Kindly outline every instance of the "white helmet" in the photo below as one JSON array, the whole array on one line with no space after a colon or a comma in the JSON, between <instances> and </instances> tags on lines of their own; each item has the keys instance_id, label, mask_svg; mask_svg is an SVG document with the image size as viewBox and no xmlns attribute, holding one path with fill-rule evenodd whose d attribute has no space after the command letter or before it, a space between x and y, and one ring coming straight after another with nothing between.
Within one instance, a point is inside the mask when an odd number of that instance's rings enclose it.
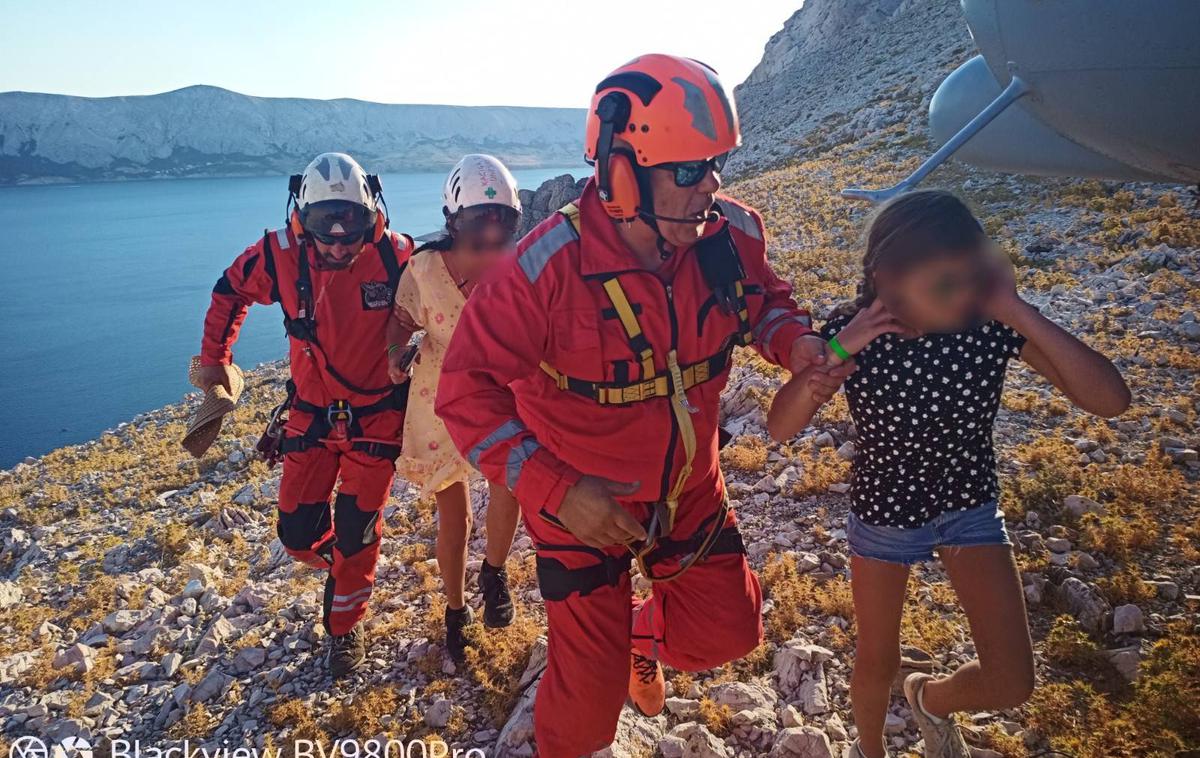
<instances>
[{"instance_id":1,"label":"white helmet","mask_svg":"<svg viewBox=\"0 0 1200 758\"><path fill-rule=\"evenodd\" d=\"M508 207L520 213L521 209L516 180L508 169L495 157L482 154L468 154L458 162L448 176L443 188L444 213L449 217L463 208L480 205L499 205Z\"/></svg>"},{"instance_id":2,"label":"white helmet","mask_svg":"<svg viewBox=\"0 0 1200 758\"><path fill-rule=\"evenodd\" d=\"M299 219L305 230L319 239L348 236L361 238L376 226L379 213L378 200L381 188L377 177L368 175L356 161L347 154L330 152L319 155L308 165L303 174L292 179Z\"/></svg>"},{"instance_id":3,"label":"white helmet","mask_svg":"<svg viewBox=\"0 0 1200 758\"><path fill-rule=\"evenodd\" d=\"M363 206L371 211L376 211L376 198L367 174L353 158L343 153L330 152L318 155L307 167L303 173L297 197L297 207L302 210L310 204L330 200L349 201Z\"/></svg>"}]
</instances>

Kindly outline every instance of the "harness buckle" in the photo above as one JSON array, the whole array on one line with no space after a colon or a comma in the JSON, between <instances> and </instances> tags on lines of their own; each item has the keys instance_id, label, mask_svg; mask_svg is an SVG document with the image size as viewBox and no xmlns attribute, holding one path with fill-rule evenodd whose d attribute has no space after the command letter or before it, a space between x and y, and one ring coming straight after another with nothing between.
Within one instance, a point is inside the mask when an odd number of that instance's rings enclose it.
<instances>
[{"instance_id":1,"label":"harness buckle","mask_svg":"<svg viewBox=\"0 0 1200 758\"><path fill-rule=\"evenodd\" d=\"M348 436L348 430L354 419L353 410L348 400L336 400L327 406L326 418L330 428L336 432L339 437L344 438Z\"/></svg>"}]
</instances>

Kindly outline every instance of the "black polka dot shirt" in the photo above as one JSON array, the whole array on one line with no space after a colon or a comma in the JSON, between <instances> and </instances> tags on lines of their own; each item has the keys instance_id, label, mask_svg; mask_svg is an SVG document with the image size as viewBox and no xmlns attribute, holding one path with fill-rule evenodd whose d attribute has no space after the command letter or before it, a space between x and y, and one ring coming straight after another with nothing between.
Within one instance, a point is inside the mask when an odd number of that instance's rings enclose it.
<instances>
[{"instance_id":1,"label":"black polka dot shirt","mask_svg":"<svg viewBox=\"0 0 1200 758\"><path fill-rule=\"evenodd\" d=\"M960 333L930 334L909 341L888 333L878 337L855 357L859 368L843 385L858 436L851 491L853 512L867 524L908 528L918 528L946 511L970 509L999 497L995 467L992 432L1009 358L1017 355L1026 340L1009 326L993 321ZM833 316L821 331L825 339L834 335L851 320L847 316Z\"/></svg>"}]
</instances>

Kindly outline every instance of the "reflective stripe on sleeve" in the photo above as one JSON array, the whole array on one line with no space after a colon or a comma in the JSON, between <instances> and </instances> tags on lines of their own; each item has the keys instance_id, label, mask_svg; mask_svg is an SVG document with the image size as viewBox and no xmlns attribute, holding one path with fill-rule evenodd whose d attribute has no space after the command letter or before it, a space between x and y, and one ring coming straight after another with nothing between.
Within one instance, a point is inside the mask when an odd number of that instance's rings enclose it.
<instances>
[{"instance_id":1,"label":"reflective stripe on sleeve","mask_svg":"<svg viewBox=\"0 0 1200 758\"><path fill-rule=\"evenodd\" d=\"M530 283L535 283L553 256L576 238L571 223L564 218L530 245L519 257L518 262Z\"/></svg>"},{"instance_id":2,"label":"reflective stripe on sleeve","mask_svg":"<svg viewBox=\"0 0 1200 758\"><path fill-rule=\"evenodd\" d=\"M526 426L517 419L509 419L501 425L476 445L468 452L467 459L471 466L477 469L480 457L495 445L510 439L527 430Z\"/></svg>"},{"instance_id":3,"label":"reflective stripe on sleeve","mask_svg":"<svg viewBox=\"0 0 1200 758\"><path fill-rule=\"evenodd\" d=\"M508 456L506 468L506 483L509 490L514 492L525 462L541 447L534 438L527 438L511 449Z\"/></svg>"},{"instance_id":4,"label":"reflective stripe on sleeve","mask_svg":"<svg viewBox=\"0 0 1200 758\"><path fill-rule=\"evenodd\" d=\"M776 332L784 325L790 323L798 323L806 327L811 328L811 319L801 314L795 314L789 317L781 319L771 326L759 341L759 344L764 348L768 348L771 340Z\"/></svg>"},{"instance_id":5,"label":"reflective stripe on sleeve","mask_svg":"<svg viewBox=\"0 0 1200 758\"><path fill-rule=\"evenodd\" d=\"M765 329L774 325L775 320L780 317L788 315L791 310L783 308L774 308L764 314L752 331L754 339L757 341Z\"/></svg>"}]
</instances>

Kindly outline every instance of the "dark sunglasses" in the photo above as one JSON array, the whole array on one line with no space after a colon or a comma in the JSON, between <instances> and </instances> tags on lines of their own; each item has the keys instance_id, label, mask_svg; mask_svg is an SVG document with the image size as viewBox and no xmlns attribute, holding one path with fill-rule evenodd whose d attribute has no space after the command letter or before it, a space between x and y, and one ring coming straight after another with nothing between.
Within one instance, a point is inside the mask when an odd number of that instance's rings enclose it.
<instances>
[{"instance_id":1,"label":"dark sunglasses","mask_svg":"<svg viewBox=\"0 0 1200 758\"><path fill-rule=\"evenodd\" d=\"M692 187L700 183L705 177L710 169L715 173L720 174L729 156L727 152L708 159L657 164L656 168L673 172L673 176L676 186L683 188Z\"/></svg>"}]
</instances>

